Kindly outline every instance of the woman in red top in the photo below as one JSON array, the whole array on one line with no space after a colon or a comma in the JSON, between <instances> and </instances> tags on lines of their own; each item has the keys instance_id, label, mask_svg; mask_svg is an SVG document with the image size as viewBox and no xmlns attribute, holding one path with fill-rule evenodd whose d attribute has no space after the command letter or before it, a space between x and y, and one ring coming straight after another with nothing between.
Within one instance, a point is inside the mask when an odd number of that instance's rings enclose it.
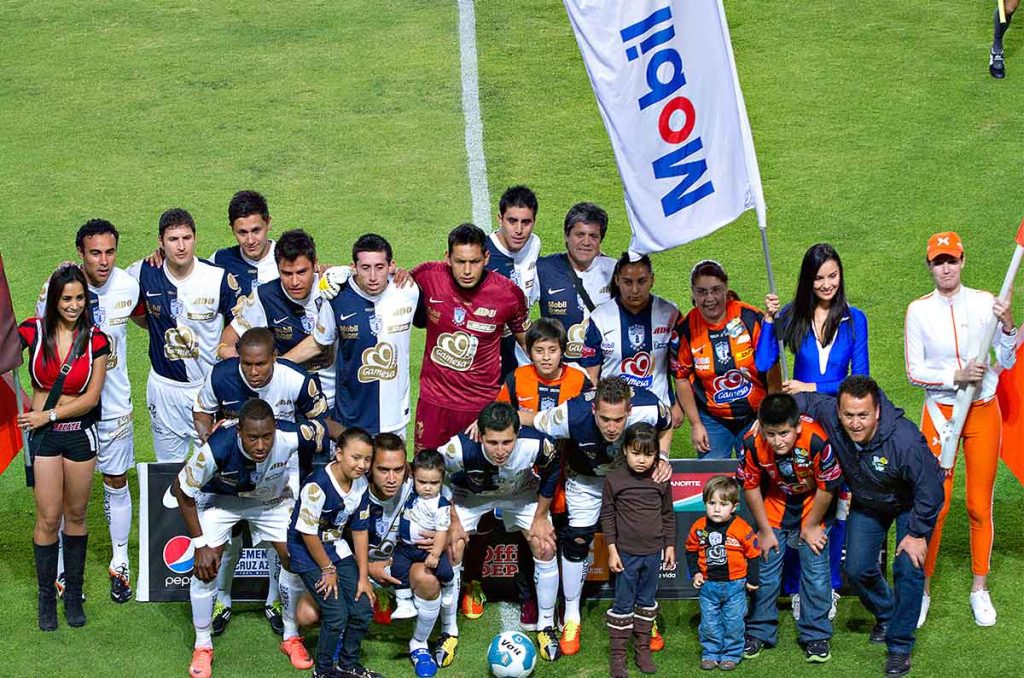
<instances>
[{"instance_id":1,"label":"woman in red top","mask_svg":"<svg viewBox=\"0 0 1024 678\"><path fill-rule=\"evenodd\" d=\"M66 266L57 270L49 279L44 318L30 318L18 326L23 345L29 352L29 366L33 388L32 411L18 415L19 426L31 433L30 448L34 455L36 518L33 536L38 586L38 622L42 631L56 630L57 623L55 579L57 575L58 531L63 516L66 588L64 597L66 620L70 626L83 626L86 620L82 606L82 591L87 539L86 513L96 459L96 436L95 425L110 350L106 336L93 325L85 277L77 266ZM46 409L46 402L72 350L79 356L68 364L69 369L54 407Z\"/></svg>"},{"instance_id":2,"label":"woman in red top","mask_svg":"<svg viewBox=\"0 0 1024 678\"><path fill-rule=\"evenodd\" d=\"M742 438L756 419L757 409L766 392L766 375L758 371L755 364L755 350L761 330L762 314L760 310L742 302L729 290L727 274L718 262L703 259L690 272L694 308L677 322L673 339L679 342L672 368L675 372L677 398L690 424L693 444L700 458L729 458L733 453L742 454Z\"/></svg>"}]
</instances>

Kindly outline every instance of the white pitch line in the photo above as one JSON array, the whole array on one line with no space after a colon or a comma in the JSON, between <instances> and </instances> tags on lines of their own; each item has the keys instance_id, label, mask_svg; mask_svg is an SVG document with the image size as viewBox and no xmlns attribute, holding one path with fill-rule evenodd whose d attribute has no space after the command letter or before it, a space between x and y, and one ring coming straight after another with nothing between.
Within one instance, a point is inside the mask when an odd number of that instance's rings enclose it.
<instances>
[{"instance_id":1,"label":"white pitch line","mask_svg":"<svg viewBox=\"0 0 1024 678\"><path fill-rule=\"evenodd\" d=\"M491 214L486 162L483 143L483 125L480 111L474 0L458 0L459 16L459 31L461 70L462 102L465 124L465 141L472 206L472 221L488 233L491 229Z\"/></svg>"}]
</instances>

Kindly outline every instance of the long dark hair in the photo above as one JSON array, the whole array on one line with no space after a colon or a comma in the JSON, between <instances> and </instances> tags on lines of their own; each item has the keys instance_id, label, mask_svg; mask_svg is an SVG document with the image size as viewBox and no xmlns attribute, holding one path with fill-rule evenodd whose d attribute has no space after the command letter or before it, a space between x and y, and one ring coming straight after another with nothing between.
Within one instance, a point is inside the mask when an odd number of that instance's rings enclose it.
<instances>
[{"instance_id":1,"label":"long dark hair","mask_svg":"<svg viewBox=\"0 0 1024 678\"><path fill-rule=\"evenodd\" d=\"M785 346L795 355L808 332L813 332L813 318L817 300L813 287L819 268L828 261L834 261L838 268L840 278L837 291L831 303L823 329L823 345L827 346L832 343L841 321L850 312L845 294L843 266L839 254L830 244L820 243L809 247L803 258L796 293L786 317L780 325L779 334Z\"/></svg>"},{"instance_id":2,"label":"long dark hair","mask_svg":"<svg viewBox=\"0 0 1024 678\"><path fill-rule=\"evenodd\" d=\"M609 286L609 291L611 299L617 299L621 297L616 280L622 269L625 265L640 264L645 266L653 276L653 265L649 255L645 254L635 259L628 251L624 251L617 261L613 270L612 280Z\"/></svg>"},{"instance_id":3,"label":"long dark hair","mask_svg":"<svg viewBox=\"0 0 1024 678\"><path fill-rule=\"evenodd\" d=\"M83 312L79 317L74 329L76 346L88 340L93 321L88 295L88 286L85 276L79 267L75 265L66 265L56 270L49 278L43 322L43 356L44 362L59 360L57 349L57 327L60 315L58 309L58 304L66 285L79 282L86 297Z\"/></svg>"}]
</instances>

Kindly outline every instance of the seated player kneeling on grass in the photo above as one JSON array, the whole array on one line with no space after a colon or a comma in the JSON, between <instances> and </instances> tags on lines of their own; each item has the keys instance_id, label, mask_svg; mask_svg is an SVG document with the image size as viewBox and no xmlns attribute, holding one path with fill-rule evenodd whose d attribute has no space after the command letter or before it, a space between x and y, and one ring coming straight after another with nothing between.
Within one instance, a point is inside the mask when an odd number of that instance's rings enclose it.
<instances>
[{"instance_id":1,"label":"seated player kneeling on grass","mask_svg":"<svg viewBox=\"0 0 1024 678\"><path fill-rule=\"evenodd\" d=\"M289 480L298 455L319 452L327 437L310 429L321 425L312 421L300 429L289 422L275 422L273 410L265 400L251 399L240 409L238 423L226 423L216 430L202 447L197 449L173 482L181 513L195 550L195 567L189 588L196 639L189 675L198 678L209 678L213 673L212 614L216 588L215 579L226 543L235 525L242 521L248 522L254 543L270 542L282 561L280 584L284 607L284 639L280 646L296 669L309 669L313 664L302 643L295 620L295 608L302 593L301 581L289 561L286 545L289 521L294 499Z\"/></svg>"},{"instance_id":2,"label":"seated player kneeling on grass","mask_svg":"<svg viewBox=\"0 0 1024 678\"><path fill-rule=\"evenodd\" d=\"M470 535L475 533L482 517L498 508L507 529L517 528L525 531L534 556L535 580L539 610L537 640L541 657L552 662L560 656L557 633L554 628L554 611L558 586L555 536L549 513L550 505L559 470L552 440L531 427L521 426L516 412L509 403L491 403L484 408L477 420L479 443L465 433L457 434L441 449L453 489L452 532L461 529ZM441 634L435 654L438 665L446 668L453 662L458 643L457 614L459 576L467 539L453 537L450 548L455 575L451 587L446 586L442 593L442 623L448 631Z\"/></svg>"},{"instance_id":3,"label":"seated player kneeling on grass","mask_svg":"<svg viewBox=\"0 0 1024 678\"><path fill-rule=\"evenodd\" d=\"M669 481L655 482L652 477L660 456L658 433L649 423L636 423L626 429L623 439L621 464L605 477L601 514L601 524L608 551L608 568L615 573L615 602L606 616L610 637L610 675L614 678L628 678L626 655L629 638L633 636L635 662L642 673L656 673L657 668L651 655L651 633L658 608L656 599L660 569L675 570L675 518Z\"/></svg>"},{"instance_id":4,"label":"seated player kneeling on grass","mask_svg":"<svg viewBox=\"0 0 1024 678\"><path fill-rule=\"evenodd\" d=\"M706 514L692 525L686 544L687 564L693 587L699 590L700 620L698 634L702 650L700 669L733 671L742 659L744 645L744 619L747 609L747 591L756 591L758 587L760 550L756 531L742 518L735 515L739 502L739 487L735 479L725 476L715 476L706 483L702 493Z\"/></svg>"},{"instance_id":5,"label":"seated player kneeling on grass","mask_svg":"<svg viewBox=\"0 0 1024 678\"><path fill-rule=\"evenodd\" d=\"M810 416L802 415L793 395L778 393L766 396L759 406L757 432L748 433L743 442L744 460L738 471L749 508L756 521L763 562L760 571L760 587L753 597L753 608L746 622L745 658L753 659L765 648L777 645L778 613L777 604L786 549L796 549L800 559L800 589L801 613L797 624L800 645L804 648L807 662L820 663L831 659L829 641L832 635L832 624L828 616L832 599L828 541L828 528L835 514L835 495L841 484L841 470L824 431Z\"/></svg>"}]
</instances>

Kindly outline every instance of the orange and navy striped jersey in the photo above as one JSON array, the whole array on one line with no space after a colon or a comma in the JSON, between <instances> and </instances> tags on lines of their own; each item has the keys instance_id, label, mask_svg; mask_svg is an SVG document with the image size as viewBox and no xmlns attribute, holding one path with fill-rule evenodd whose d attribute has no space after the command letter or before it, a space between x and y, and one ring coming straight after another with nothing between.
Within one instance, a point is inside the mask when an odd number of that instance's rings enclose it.
<instances>
[{"instance_id":1,"label":"orange and navy striped jersey","mask_svg":"<svg viewBox=\"0 0 1024 678\"><path fill-rule=\"evenodd\" d=\"M759 560L761 552L756 531L742 518L735 515L724 523L713 523L704 515L693 523L686 542L686 554L690 577L699 572L709 581L733 581L746 577L748 585L757 585L759 580Z\"/></svg>"},{"instance_id":2,"label":"orange and navy striped jersey","mask_svg":"<svg viewBox=\"0 0 1024 678\"><path fill-rule=\"evenodd\" d=\"M672 365L677 379L690 379L698 406L707 413L719 419L741 421L755 416L758 407L766 392L764 375L757 370L755 363L755 349L761 332L762 314L759 309L736 300L729 300L725 315L720 323L713 325L708 324L698 309L694 308L677 322L674 337L678 345Z\"/></svg>"},{"instance_id":3,"label":"orange and navy striped jersey","mask_svg":"<svg viewBox=\"0 0 1024 678\"><path fill-rule=\"evenodd\" d=\"M546 380L539 376L533 364L519 367L508 375L496 399L499 402L510 402L519 410L535 412L554 408L568 400L592 388L592 384L584 371L575 365L567 364L563 365L559 376L553 380Z\"/></svg>"},{"instance_id":4,"label":"orange and navy striped jersey","mask_svg":"<svg viewBox=\"0 0 1024 678\"><path fill-rule=\"evenodd\" d=\"M738 470L738 476L745 490L760 489L770 527L780 529L800 529L803 519L811 510L817 490L838 492L841 481L841 470L836 457L833 453L826 433L821 426L810 417L803 415L799 424L800 430L790 455L778 455L762 436L748 433L743 442L745 457ZM835 502L826 515L826 521L834 514Z\"/></svg>"}]
</instances>

